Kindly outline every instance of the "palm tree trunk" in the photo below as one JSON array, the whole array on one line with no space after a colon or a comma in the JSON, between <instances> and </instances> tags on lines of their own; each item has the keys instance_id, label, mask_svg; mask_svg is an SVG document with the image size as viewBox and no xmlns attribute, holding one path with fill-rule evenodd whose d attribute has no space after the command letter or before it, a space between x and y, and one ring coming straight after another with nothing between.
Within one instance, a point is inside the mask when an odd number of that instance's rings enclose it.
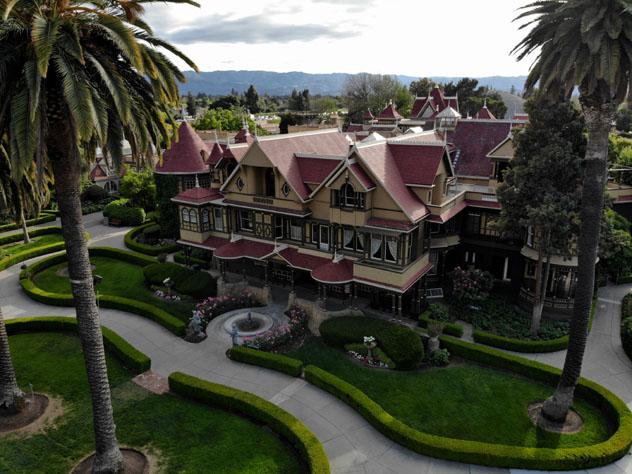
<instances>
[{"instance_id":1,"label":"palm tree trunk","mask_svg":"<svg viewBox=\"0 0 632 474\"><path fill-rule=\"evenodd\" d=\"M18 387L14 369L11 358L8 336L0 307L0 408L3 408L10 413L14 413L19 411L23 408L24 398L22 391Z\"/></svg>"},{"instance_id":2,"label":"palm tree trunk","mask_svg":"<svg viewBox=\"0 0 632 474\"><path fill-rule=\"evenodd\" d=\"M22 210L21 208L20 217L23 234L23 238L24 244L29 244L31 241L29 234L25 217L23 208Z\"/></svg>"},{"instance_id":3,"label":"palm tree trunk","mask_svg":"<svg viewBox=\"0 0 632 474\"><path fill-rule=\"evenodd\" d=\"M122 468L122 455L117 442L103 340L90 263L81 210L80 191L80 180L81 168L79 155L67 118L52 113L49 108L50 125L47 141L48 154L53 167L56 191L62 225L62 232L66 246L70 281L76 309L78 328L91 393L96 452L93 469L94 473L118 473Z\"/></svg>"},{"instance_id":4,"label":"palm tree trunk","mask_svg":"<svg viewBox=\"0 0 632 474\"><path fill-rule=\"evenodd\" d=\"M608 140L615 109L612 104L594 105L590 106L582 103L588 131L588 138L586 154L583 163L583 174L581 208L581 224L578 245L578 264L577 275L578 279L576 287L573 314L570 325L569 344L561 377L554 394L544 402L542 415L553 421L560 422L564 420L573 402L574 392L580 376L587 338L588 325L594 290L595 273L601 221L604 203L604 191L607 175L607 162Z\"/></svg>"},{"instance_id":5,"label":"palm tree trunk","mask_svg":"<svg viewBox=\"0 0 632 474\"><path fill-rule=\"evenodd\" d=\"M542 302L543 300L541 296L542 291L543 267L543 263L544 257L542 247L542 242L538 242L538 259L536 269L536 277L533 302L532 315L531 329L530 331L532 335L537 335L539 331L542 311Z\"/></svg>"}]
</instances>

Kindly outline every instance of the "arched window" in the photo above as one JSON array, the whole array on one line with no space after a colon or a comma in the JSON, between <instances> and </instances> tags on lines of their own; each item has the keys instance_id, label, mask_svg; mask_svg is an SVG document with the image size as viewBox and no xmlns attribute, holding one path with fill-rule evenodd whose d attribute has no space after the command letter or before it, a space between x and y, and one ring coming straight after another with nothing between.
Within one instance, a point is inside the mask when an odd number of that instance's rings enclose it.
<instances>
[{"instance_id":1,"label":"arched window","mask_svg":"<svg viewBox=\"0 0 632 474\"><path fill-rule=\"evenodd\" d=\"M341 203L343 207L355 207L356 203L356 195L355 191L353 187L350 183L345 183L341 188L340 193L341 199Z\"/></svg>"},{"instance_id":2,"label":"arched window","mask_svg":"<svg viewBox=\"0 0 632 474\"><path fill-rule=\"evenodd\" d=\"M198 218L196 209L192 209L182 208L181 213L181 228L185 230L189 230L198 231Z\"/></svg>"},{"instance_id":3,"label":"arched window","mask_svg":"<svg viewBox=\"0 0 632 474\"><path fill-rule=\"evenodd\" d=\"M204 232L210 230L210 212L208 208L206 208L201 210L201 231Z\"/></svg>"}]
</instances>

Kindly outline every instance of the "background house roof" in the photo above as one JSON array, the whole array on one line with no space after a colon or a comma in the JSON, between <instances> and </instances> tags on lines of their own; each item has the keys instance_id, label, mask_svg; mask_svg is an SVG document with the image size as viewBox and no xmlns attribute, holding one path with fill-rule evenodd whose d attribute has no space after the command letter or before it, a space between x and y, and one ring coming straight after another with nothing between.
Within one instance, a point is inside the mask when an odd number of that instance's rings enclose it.
<instances>
[{"instance_id":1,"label":"background house roof","mask_svg":"<svg viewBox=\"0 0 632 474\"><path fill-rule=\"evenodd\" d=\"M191 126L187 123L183 121L178 130L178 139L172 143L170 148L163 153L162 163L157 163L155 171L160 174L168 174L172 173L179 174L208 172L208 166L204 160L203 155L208 156L209 150L207 146Z\"/></svg>"},{"instance_id":2,"label":"background house roof","mask_svg":"<svg viewBox=\"0 0 632 474\"><path fill-rule=\"evenodd\" d=\"M460 120L457 125L449 140L455 145L456 149L453 158L453 163L457 176L490 177L492 169L491 161L488 156L489 152L508 136L511 130L512 123L508 121L494 120Z\"/></svg>"}]
</instances>

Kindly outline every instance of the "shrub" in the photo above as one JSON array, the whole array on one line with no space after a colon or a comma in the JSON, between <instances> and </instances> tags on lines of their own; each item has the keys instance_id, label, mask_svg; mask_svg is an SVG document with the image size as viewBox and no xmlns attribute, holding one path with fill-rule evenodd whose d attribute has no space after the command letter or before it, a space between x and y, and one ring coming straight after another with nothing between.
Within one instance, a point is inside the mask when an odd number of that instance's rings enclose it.
<instances>
[{"instance_id":1,"label":"shrub","mask_svg":"<svg viewBox=\"0 0 632 474\"><path fill-rule=\"evenodd\" d=\"M327 456L320 442L312 432L296 418L277 406L255 395L225 386L204 381L191 376L176 372L169 375L169 385L172 392L207 404L242 414L263 423L282 436L298 449L303 456L312 474L328 474L330 470Z\"/></svg>"},{"instance_id":2,"label":"shrub","mask_svg":"<svg viewBox=\"0 0 632 474\"><path fill-rule=\"evenodd\" d=\"M144 222L146 217L144 209L137 207L130 207L129 199L119 199L108 204L103 211L104 216L112 220L119 221L121 225L134 226L139 226Z\"/></svg>"},{"instance_id":3,"label":"shrub","mask_svg":"<svg viewBox=\"0 0 632 474\"><path fill-rule=\"evenodd\" d=\"M179 293L191 296L195 298L203 298L216 293L216 284L215 280L209 273L191 270L178 264L170 263L153 263L143 268L144 277L146 282L151 285L163 286L165 279L169 278L173 281L175 290Z\"/></svg>"},{"instance_id":4,"label":"shrub","mask_svg":"<svg viewBox=\"0 0 632 474\"><path fill-rule=\"evenodd\" d=\"M187 270L185 267L172 263L153 263L143 268L143 274L146 282L151 285L163 285L164 280L167 278L171 278L175 282L185 277Z\"/></svg>"},{"instance_id":5,"label":"shrub","mask_svg":"<svg viewBox=\"0 0 632 474\"><path fill-rule=\"evenodd\" d=\"M423 358L423 345L419 336L409 328L375 318L357 317L341 317L328 320L322 323L319 329L321 335L326 344L342 349L348 343L362 343L364 336L372 336L376 337L378 344L399 370L409 370L417 367Z\"/></svg>"},{"instance_id":6,"label":"shrub","mask_svg":"<svg viewBox=\"0 0 632 474\"><path fill-rule=\"evenodd\" d=\"M430 318L428 310L420 315L419 320L419 325L422 327L427 328L430 323L437 322L441 323L443 326L443 333L445 334L454 336L459 338L463 336L464 330L463 326L457 323L451 322L436 321L436 320Z\"/></svg>"},{"instance_id":7,"label":"shrub","mask_svg":"<svg viewBox=\"0 0 632 474\"><path fill-rule=\"evenodd\" d=\"M135 228L126 233L124 240L125 246L130 249L147 255L157 256L163 253L170 253L175 252L178 248L177 244L157 245L151 245L139 242L136 240L139 235L143 234L152 233L156 234L160 232L160 228L157 224L149 223Z\"/></svg>"},{"instance_id":8,"label":"shrub","mask_svg":"<svg viewBox=\"0 0 632 474\"><path fill-rule=\"evenodd\" d=\"M447 366L449 363L449 358L450 354L448 350L444 348L445 349L439 349L431 353L428 358L429 363L434 366L441 367Z\"/></svg>"},{"instance_id":9,"label":"shrub","mask_svg":"<svg viewBox=\"0 0 632 474\"><path fill-rule=\"evenodd\" d=\"M449 322L451 321L448 310L445 306L434 303L429 305L427 310L429 318L433 320L445 322Z\"/></svg>"},{"instance_id":10,"label":"shrub","mask_svg":"<svg viewBox=\"0 0 632 474\"><path fill-rule=\"evenodd\" d=\"M303 309L297 306L294 306L285 313L289 319L288 323L274 328L252 339L245 339L245 344L252 347L266 351L274 351L287 344L297 338L304 336L308 330L308 315Z\"/></svg>"},{"instance_id":11,"label":"shrub","mask_svg":"<svg viewBox=\"0 0 632 474\"><path fill-rule=\"evenodd\" d=\"M299 377L302 373L303 365L301 361L283 355L275 354L243 346L232 347L228 352L229 358L236 361L263 367L278 371L294 377Z\"/></svg>"},{"instance_id":12,"label":"shrub","mask_svg":"<svg viewBox=\"0 0 632 474\"><path fill-rule=\"evenodd\" d=\"M68 331L77 332L77 323L75 318L69 317L42 316L38 317L27 317L8 320L5 322L8 335L22 333ZM151 359L141 352L136 349L116 333L108 328L102 327L103 338L105 347L116 356L123 365L134 373L139 374L145 372L151 368Z\"/></svg>"},{"instance_id":13,"label":"shrub","mask_svg":"<svg viewBox=\"0 0 632 474\"><path fill-rule=\"evenodd\" d=\"M466 270L456 267L451 274L453 289L453 297L457 300L466 303L478 302L486 299L493 286L493 278L490 273L478 269Z\"/></svg>"},{"instance_id":14,"label":"shrub","mask_svg":"<svg viewBox=\"0 0 632 474\"><path fill-rule=\"evenodd\" d=\"M123 177L120 184L120 195L129 199L132 205L150 211L156 207L156 185L154 181L154 176L152 170L148 169L138 172L129 169Z\"/></svg>"},{"instance_id":15,"label":"shrub","mask_svg":"<svg viewBox=\"0 0 632 474\"><path fill-rule=\"evenodd\" d=\"M109 197L108 193L105 189L101 187L96 184L92 184L85 189L82 193L81 198L82 202L89 201L94 202L98 202L105 199Z\"/></svg>"},{"instance_id":16,"label":"shrub","mask_svg":"<svg viewBox=\"0 0 632 474\"><path fill-rule=\"evenodd\" d=\"M196 310L201 313L205 326L214 318L229 311L242 308L246 308L260 306L259 304L250 293L243 293L237 296L228 295L212 297L205 299L196 306Z\"/></svg>"}]
</instances>

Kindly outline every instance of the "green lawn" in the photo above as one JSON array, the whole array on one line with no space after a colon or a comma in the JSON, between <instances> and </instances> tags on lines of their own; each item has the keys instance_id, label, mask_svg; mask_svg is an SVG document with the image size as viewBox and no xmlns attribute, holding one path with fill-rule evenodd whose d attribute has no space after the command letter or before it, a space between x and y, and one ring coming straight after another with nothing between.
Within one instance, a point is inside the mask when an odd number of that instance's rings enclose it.
<instances>
[{"instance_id":1,"label":"green lawn","mask_svg":"<svg viewBox=\"0 0 632 474\"><path fill-rule=\"evenodd\" d=\"M7 244L3 246L0 246L0 258L1 258L42 246L60 242L63 242L63 238L61 234L48 234L37 237L33 237L30 244L24 244L22 240L16 243Z\"/></svg>"},{"instance_id":2,"label":"green lawn","mask_svg":"<svg viewBox=\"0 0 632 474\"><path fill-rule=\"evenodd\" d=\"M142 267L115 259L104 257L92 257L91 261L96 267L95 273L103 277L103 281L98 286L98 293L124 297L151 304L168 312L174 316L184 321L188 321L195 306L195 300L185 297L179 302L169 302L154 296L152 291L145 285ZM67 277L58 276L57 272L67 264L63 263L49 268L35 275L34 281L37 286L47 291L59 293L71 293L70 284Z\"/></svg>"},{"instance_id":3,"label":"green lawn","mask_svg":"<svg viewBox=\"0 0 632 474\"><path fill-rule=\"evenodd\" d=\"M151 447L162 454L164 472L273 473L290 473L301 472L302 466L297 454L280 439L268 430L241 417L172 395L154 395L132 383L130 374L114 359L108 358L109 376L113 391L113 400L119 443L135 447ZM66 415L44 433L25 438L2 438L0 445L0 473L67 473L76 461L94 449L89 395L79 341L74 335L54 333L11 335L10 342L19 382L26 391L32 382L34 390L54 395L63 399Z\"/></svg>"},{"instance_id":4,"label":"green lawn","mask_svg":"<svg viewBox=\"0 0 632 474\"><path fill-rule=\"evenodd\" d=\"M365 368L351 361L343 352L325 345L320 339L312 338L301 347L287 355L322 368L361 389L389 413L412 427L424 432L454 438L532 447L573 447L598 443L608 438L614 429L607 424L602 413L594 407L583 401L578 401L575 406L585 421L584 430L578 434L561 436L536 429L526 416L527 407L532 401L545 399L552 393L553 388L510 373L484 367L464 361L459 361L445 368L436 368L413 372L388 371Z\"/></svg>"}]
</instances>

